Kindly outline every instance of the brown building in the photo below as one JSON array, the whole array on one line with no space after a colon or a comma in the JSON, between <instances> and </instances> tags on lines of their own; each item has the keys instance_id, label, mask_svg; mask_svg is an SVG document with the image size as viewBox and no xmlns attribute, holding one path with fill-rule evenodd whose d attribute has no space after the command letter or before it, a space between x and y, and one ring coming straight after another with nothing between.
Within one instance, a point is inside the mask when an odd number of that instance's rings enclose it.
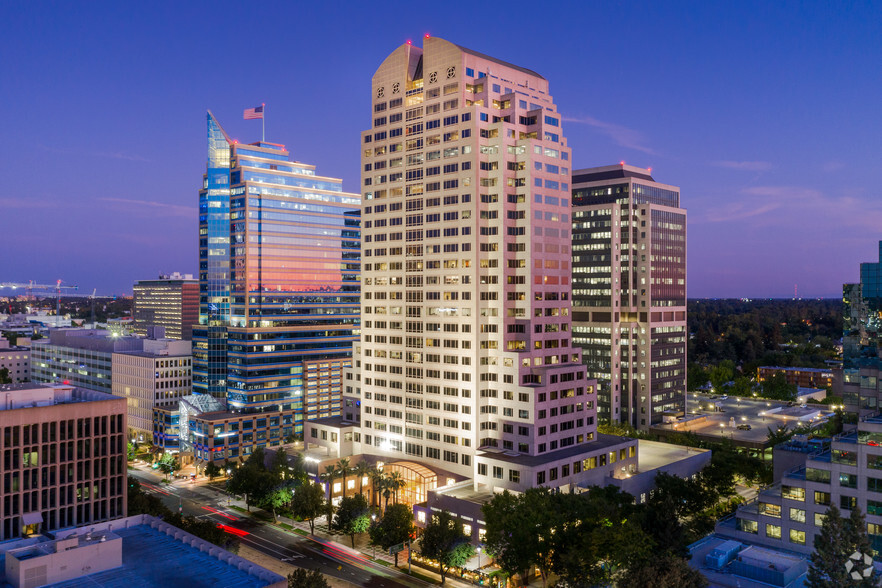
<instances>
[{"instance_id":1,"label":"brown building","mask_svg":"<svg viewBox=\"0 0 882 588\"><path fill-rule=\"evenodd\" d=\"M135 335L146 336L148 326L165 326L165 336L174 339L192 340L192 326L198 322L199 300L199 283L189 274L174 273L169 275L161 275L156 280L141 280L134 285L133 317Z\"/></svg>"},{"instance_id":2,"label":"brown building","mask_svg":"<svg viewBox=\"0 0 882 588\"><path fill-rule=\"evenodd\" d=\"M104 393L67 385L16 384L0 386L0 451L3 461L0 495L0 541L126 516L126 400Z\"/></svg>"},{"instance_id":3,"label":"brown building","mask_svg":"<svg viewBox=\"0 0 882 588\"><path fill-rule=\"evenodd\" d=\"M832 387L833 383L833 371L829 369L798 367L786 367L762 366L757 368L757 379L760 383L766 380L776 373L783 373L787 379L788 384L793 384L799 387L810 388L818 388L827 389Z\"/></svg>"}]
</instances>

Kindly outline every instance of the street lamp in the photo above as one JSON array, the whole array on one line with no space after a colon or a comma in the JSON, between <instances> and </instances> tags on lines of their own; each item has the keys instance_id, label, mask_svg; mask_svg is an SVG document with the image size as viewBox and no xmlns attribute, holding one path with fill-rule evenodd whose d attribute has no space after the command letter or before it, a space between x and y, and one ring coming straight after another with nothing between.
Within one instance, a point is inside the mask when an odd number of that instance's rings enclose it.
<instances>
[{"instance_id":1,"label":"street lamp","mask_svg":"<svg viewBox=\"0 0 882 588\"><path fill-rule=\"evenodd\" d=\"M478 571L480 571L481 567L481 547L477 547L476 549L478 557Z\"/></svg>"}]
</instances>

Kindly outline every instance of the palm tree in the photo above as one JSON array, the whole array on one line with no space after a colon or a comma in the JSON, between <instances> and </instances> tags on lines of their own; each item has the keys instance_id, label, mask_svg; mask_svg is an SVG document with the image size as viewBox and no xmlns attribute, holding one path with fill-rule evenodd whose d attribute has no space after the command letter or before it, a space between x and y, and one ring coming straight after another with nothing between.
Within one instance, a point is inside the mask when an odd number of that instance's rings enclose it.
<instances>
[{"instance_id":1,"label":"palm tree","mask_svg":"<svg viewBox=\"0 0 882 588\"><path fill-rule=\"evenodd\" d=\"M338 472L337 468L333 465L327 465L324 472L318 475L322 482L327 484L328 490L328 500L330 501L333 496L333 482L338 476Z\"/></svg>"},{"instance_id":2,"label":"palm tree","mask_svg":"<svg viewBox=\"0 0 882 588\"><path fill-rule=\"evenodd\" d=\"M338 469L338 473L342 478L342 487L343 497L347 496L346 495L346 477L348 472L350 468L350 462L349 458L343 458L339 460L337 465Z\"/></svg>"},{"instance_id":3,"label":"palm tree","mask_svg":"<svg viewBox=\"0 0 882 588\"><path fill-rule=\"evenodd\" d=\"M402 490L407 484L406 480L403 479L400 473L396 471L389 474L388 479L387 477L389 487L390 487L394 494L394 503L397 504L397 498L399 490Z\"/></svg>"},{"instance_id":4,"label":"palm tree","mask_svg":"<svg viewBox=\"0 0 882 588\"><path fill-rule=\"evenodd\" d=\"M380 504L378 497L383 487L384 475L382 471L376 467L372 466L368 475L370 476L372 484L372 498L371 503L373 507L376 499L376 505L379 509Z\"/></svg>"},{"instance_id":5,"label":"palm tree","mask_svg":"<svg viewBox=\"0 0 882 588\"><path fill-rule=\"evenodd\" d=\"M372 469L372 466L366 461L362 460L355 466L354 471L354 475L358 476L359 484L359 494L363 494L363 483L364 477L369 476Z\"/></svg>"}]
</instances>

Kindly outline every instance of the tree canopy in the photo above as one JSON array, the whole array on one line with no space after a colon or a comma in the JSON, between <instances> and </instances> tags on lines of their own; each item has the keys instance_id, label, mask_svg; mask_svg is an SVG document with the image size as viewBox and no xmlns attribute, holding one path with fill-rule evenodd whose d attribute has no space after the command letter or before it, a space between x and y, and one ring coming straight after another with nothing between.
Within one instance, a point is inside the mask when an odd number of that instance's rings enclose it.
<instances>
[{"instance_id":1,"label":"tree canopy","mask_svg":"<svg viewBox=\"0 0 882 588\"><path fill-rule=\"evenodd\" d=\"M434 514L426 527L420 540L420 554L424 557L437 561L439 565L439 573L441 577L441 586L445 585L447 573L451 567L462 567L475 553L475 548L471 545L469 537L464 533L462 523L445 510Z\"/></svg>"},{"instance_id":2,"label":"tree canopy","mask_svg":"<svg viewBox=\"0 0 882 588\"><path fill-rule=\"evenodd\" d=\"M414 533L413 512L411 508L404 504L395 504L387 509L380 520L371 525L370 530L371 543L386 550L396 545L409 541ZM396 568L398 564L398 552L394 554Z\"/></svg>"},{"instance_id":3,"label":"tree canopy","mask_svg":"<svg viewBox=\"0 0 882 588\"><path fill-rule=\"evenodd\" d=\"M360 494L353 494L355 495L343 497L340 502L333 520L332 528L339 532L350 536L352 548L355 547L354 539L356 534L364 533L370 528L370 509L364 496Z\"/></svg>"}]
</instances>

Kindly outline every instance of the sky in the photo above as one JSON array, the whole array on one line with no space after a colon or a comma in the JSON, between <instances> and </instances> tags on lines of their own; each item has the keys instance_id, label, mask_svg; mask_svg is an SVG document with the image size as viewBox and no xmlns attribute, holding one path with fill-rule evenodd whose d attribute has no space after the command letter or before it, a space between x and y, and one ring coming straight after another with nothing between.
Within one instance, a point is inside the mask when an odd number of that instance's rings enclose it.
<instances>
[{"instance_id":1,"label":"sky","mask_svg":"<svg viewBox=\"0 0 882 588\"><path fill-rule=\"evenodd\" d=\"M243 109L266 103L266 140L285 144L296 160L317 165L317 173L342 179L345 191L359 191L359 133L371 126L370 78L386 56L410 38L416 43L427 33L542 73L562 117L574 169L618 163L650 167L656 181L681 187L681 205L688 210L688 289L690 297L793 297L838 297L843 283L857 281L859 262L876 260L882 232L882 116L882 2L504 2L179 2L13 2L0 2L3 37L0 50L0 281L52 283L59 278L87 293L127 294L135 281L175 271L197 274L197 205L206 156L205 113L210 108L230 135L245 143L260 140L260 121L243 121Z\"/></svg>"}]
</instances>

